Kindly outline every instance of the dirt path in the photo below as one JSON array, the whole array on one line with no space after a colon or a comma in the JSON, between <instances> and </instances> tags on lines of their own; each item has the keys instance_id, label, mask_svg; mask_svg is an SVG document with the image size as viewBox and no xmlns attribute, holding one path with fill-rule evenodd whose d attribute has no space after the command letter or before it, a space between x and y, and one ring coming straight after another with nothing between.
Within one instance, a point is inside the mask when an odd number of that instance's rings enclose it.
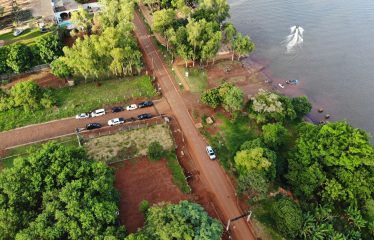
<instances>
[{"instance_id":1,"label":"dirt path","mask_svg":"<svg viewBox=\"0 0 374 240\"><path fill-rule=\"evenodd\" d=\"M76 128L80 128L85 127L86 124L92 122L97 122L103 125L103 126L107 126L107 121L114 118L118 117L122 117L126 118L135 117L140 114L145 113L150 113L157 116L158 112L157 113L156 109L159 105L163 107L165 100L161 99L155 101L155 107L137 109L133 111L125 111L117 113L111 113L110 109L107 109L107 114L103 116L93 118L77 120L74 118L70 118L62 119L40 124L32 125L0 133L0 149L5 149L10 147L35 142L33 141L47 140L47 139L64 135L74 133Z\"/></svg>"},{"instance_id":2,"label":"dirt path","mask_svg":"<svg viewBox=\"0 0 374 240\"><path fill-rule=\"evenodd\" d=\"M160 84L164 95L169 103L171 108L183 131L189 147L192 158L195 161L199 171L202 182L209 192L211 192L216 200L215 203L220 210L224 217L224 221L238 216L243 214L238 205L233 185L224 171L217 161L210 161L206 153L205 148L206 144L195 127L192 119L185 104L176 87L171 76L152 41L143 22L136 11L134 23L136 27L135 33L142 49L145 53L145 58L148 63L153 62L154 69L154 73ZM256 238L251 227L242 219L234 222L231 226L231 229L234 239L243 240Z\"/></svg>"}]
</instances>

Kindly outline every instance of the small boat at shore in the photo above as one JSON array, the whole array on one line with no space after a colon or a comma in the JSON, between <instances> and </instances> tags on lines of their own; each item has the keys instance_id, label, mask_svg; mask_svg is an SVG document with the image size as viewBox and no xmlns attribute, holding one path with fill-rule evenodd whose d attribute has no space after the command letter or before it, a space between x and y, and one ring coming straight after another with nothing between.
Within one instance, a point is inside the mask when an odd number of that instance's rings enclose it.
<instances>
[{"instance_id":1,"label":"small boat at shore","mask_svg":"<svg viewBox=\"0 0 374 240\"><path fill-rule=\"evenodd\" d=\"M280 83L277 85L283 89L286 87L282 84Z\"/></svg>"},{"instance_id":2,"label":"small boat at shore","mask_svg":"<svg viewBox=\"0 0 374 240\"><path fill-rule=\"evenodd\" d=\"M299 83L299 80L295 79L291 80L287 80L286 83L289 84L295 85Z\"/></svg>"}]
</instances>

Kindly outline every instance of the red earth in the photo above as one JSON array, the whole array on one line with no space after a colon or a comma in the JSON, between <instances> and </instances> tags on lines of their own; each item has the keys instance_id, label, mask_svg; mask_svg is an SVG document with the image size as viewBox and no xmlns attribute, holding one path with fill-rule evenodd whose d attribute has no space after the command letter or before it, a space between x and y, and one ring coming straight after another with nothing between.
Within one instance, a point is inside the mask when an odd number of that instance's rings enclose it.
<instances>
[{"instance_id":1,"label":"red earth","mask_svg":"<svg viewBox=\"0 0 374 240\"><path fill-rule=\"evenodd\" d=\"M112 165L115 170L115 186L120 194L120 220L122 224L126 226L127 231L131 233L136 232L138 228L142 227L144 223L144 216L139 210L139 205L142 200L147 200L151 205L160 202L165 202L178 203L179 201L187 199L187 196L183 194L173 182L171 173L165 160L155 161L150 161L146 157L126 161L118 164Z\"/></svg>"}]
</instances>

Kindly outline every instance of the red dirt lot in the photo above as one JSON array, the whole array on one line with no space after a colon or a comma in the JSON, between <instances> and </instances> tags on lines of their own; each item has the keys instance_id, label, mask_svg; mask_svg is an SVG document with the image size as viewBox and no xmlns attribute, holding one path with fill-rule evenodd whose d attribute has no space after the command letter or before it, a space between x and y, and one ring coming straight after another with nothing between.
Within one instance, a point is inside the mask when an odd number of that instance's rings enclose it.
<instances>
[{"instance_id":1,"label":"red dirt lot","mask_svg":"<svg viewBox=\"0 0 374 240\"><path fill-rule=\"evenodd\" d=\"M46 88L50 87L53 88L57 88L64 87L66 84L65 80L57 77L52 74L49 69L45 69L47 70L42 70L38 72L34 73L24 74L20 74L13 78L12 78L10 83L4 86L4 88L9 88L16 84L16 83L24 81L31 80L35 82L40 86Z\"/></svg>"},{"instance_id":2,"label":"red dirt lot","mask_svg":"<svg viewBox=\"0 0 374 240\"><path fill-rule=\"evenodd\" d=\"M139 205L142 200L146 200L150 202L151 205L155 203L164 202L178 203L179 201L187 199L187 196L182 193L172 181L172 176L165 160L161 160L156 162L151 162L144 157L112 165L115 170L115 186L120 194L120 221L126 227L127 231L131 233L136 232L137 229L143 226L144 220L144 216L139 210Z\"/></svg>"}]
</instances>

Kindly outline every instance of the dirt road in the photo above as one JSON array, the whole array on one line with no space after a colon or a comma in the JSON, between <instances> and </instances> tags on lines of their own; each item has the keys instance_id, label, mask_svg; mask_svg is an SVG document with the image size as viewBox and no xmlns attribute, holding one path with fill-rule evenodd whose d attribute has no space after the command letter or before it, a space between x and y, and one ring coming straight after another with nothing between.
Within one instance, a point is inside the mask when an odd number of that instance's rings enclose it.
<instances>
[{"instance_id":1,"label":"dirt road","mask_svg":"<svg viewBox=\"0 0 374 240\"><path fill-rule=\"evenodd\" d=\"M135 33L139 41L140 46L145 54L145 58L148 64L154 68L154 73L158 80L161 86L163 94L169 103L174 116L178 121L185 135L192 157L199 169L201 179L207 190L215 196L215 203L224 216L224 221L238 216L243 214L238 206L233 185L222 168L217 161L211 161L208 157L205 151L206 144L195 127L192 119L183 100L178 91L170 74L154 44L144 24L140 18L139 13L136 13L134 22L136 27ZM245 220L241 219L233 223L230 228L234 239L241 240L256 239L252 229Z\"/></svg>"},{"instance_id":2,"label":"dirt road","mask_svg":"<svg viewBox=\"0 0 374 240\"><path fill-rule=\"evenodd\" d=\"M11 147L34 142L64 135L74 133L76 128L83 128L88 123L96 122L101 124L106 127L108 120L119 117L123 117L126 119L131 117L135 117L140 114L145 113L150 113L154 115L158 114L156 108L160 105L161 108L164 105L163 100L155 100L155 107L151 107L133 110L134 111L125 111L117 113L111 113L110 109L107 109L107 114L103 116L92 118L76 120L75 118L70 118L59 120L57 120L45 123L32 125L0 133L0 149L5 149Z\"/></svg>"}]
</instances>

